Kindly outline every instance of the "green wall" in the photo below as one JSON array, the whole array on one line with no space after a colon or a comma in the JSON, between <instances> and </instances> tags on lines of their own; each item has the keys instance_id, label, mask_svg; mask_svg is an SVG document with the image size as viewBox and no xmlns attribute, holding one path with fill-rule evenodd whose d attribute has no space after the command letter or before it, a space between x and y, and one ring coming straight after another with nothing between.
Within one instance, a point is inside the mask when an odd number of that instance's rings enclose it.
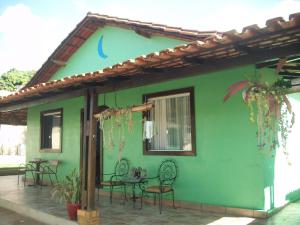
<instances>
[{"instance_id":1,"label":"green wall","mask_svg":"<svg viewBox=\"0 0 300 225\"><path fill-rule=\"evenodd\" d=\"M142 142L142 117L141 113L134 114L134 129L132 133L125 132L126 142L122 155L130 160L131 166L140 166L147 169L149 176L154 176L162 160L169 158L175 159L179 168L179 175L175 186L176 199L190 202L264 210L269 210L280 205L289 200L298 199L300 183L296 181L296 175L299 170L299 153L294 160L294 169L282 169L278 171L277 154L275 158L271 153L258 151L256 145L256 126L248 121L248 111L243 102L240 93L233 97L225 104L222 100L226 92L226 88L235 82L244 79L244 73L252 74L255 69L251 66L213 73L134 88L106 94L106 104L112 107L130 106L142 103L142 95L149 93L186 87L194 87L195 95L196 141L197 156L175 156L171 157L143 155ZM50 159L61 159L62 163L60 171L60 177L70 172L72 168L79 167L80 141L80 110L83 105L83 98L73 99L35 107L29 109L28 116L27 159L38 157ZM60 107L64 108L63 125L63 146L62 153L39 153L39 139L40 135L39 116L41 111ZM111 172L118 157L118 137L115 133L116 148L112 150L104 145L104 172ZM100 95L98 105L104 104L104 95ZM298 104L300 95L292 95L295 100L294 104ZM286 160L280 160L281 164L288 168ZM289 180L283 189L282 182ZM295 149L297 145L290 145Z\"/></svg>"},{"instance_id":2,"label":"green wall","mask_svg":"<svg viewBox=\"0 0 300 225\"><path fill-rule=\"evenodd\" d=\"M264 156L256 150L255 126L249 122L247 109L244 105L240 96L235 96L225 105L222 101L226 88L236 81L243 79L243 74L247 71L252 71L251 67L237 69L214 73L204 76L200 76L183 79L116 92L118 106L128 106L142 103L142 94L193 86L195 90L196 144L197 156L181 156L171 157L177 161L179 168L179 175L176 185L176 193L177 199L193 202L199 202L218 205L224 205L260 209L264 209L264 185L263 168ZM161 161L168 157L143 155L142 140L142 114L134 115L135 120L134 133L126 135L126 143L123 156L128 158L133 166L139 166L147 168L150 176L154 176ZM112 152L107 146L105 150L104 170L111 171L114 163L118 156L117 142L116 147ZM114 108L114 93L106 95L106 103ZM103 104L103 98L99 99L99 105Z\"/></svg>"},{"instance_id":3,"label":"green wall","mask_svg":"<svg viewBox=\"0 0 300 225\"><path fill-rule=\"evenodd\" d=\"M179 176L176 182L176 199L197 203L202 203L244 208L268 210L281 205L288 201L298 199L300 195L299 191L300 183L296 179L299 169L300 156L297 152L296 142L300 126L299 121L293 132L289 147L294 153L293 166L287 166L287 162L279 151L277 155L258 151L256 144L256 126L248 121L248 111L243 102L240 93L233 97L226 103L222 101L228 86L235 82L245 79L245 74L254 74L254 66L248 66L239 68L155 84L106 94L106 103L112 107L119 106L128 106L142 103L142 94L193 86L195 90L196 148L197 156L181 156L171 157L177 161L179 169ZM28 113L27 160L37 157L49 159L60 159L62 163L59 171L60 179L75 167L79 168L80 146L80 109L84 106L82 97L29 108ZM129 30L110 27L105 27L95 32L77 51L69 60L67 66L63 67L53 75L52 79L59 79L66 76L101 69L137 56L181 44L181 41L160 37L145 38ZM62 153L39 153L40 137L40 112L56 108L63 108L63 130ZM142 142L142 116L138 112L134 117L134 133L126 133L126 144L122 155L130 160L132 166L140 166L146 168L149 176L155 175L161 161L168 157L143 155ZM104 145L104 172L110 172L118 158L118 149L111 150ZM98 39L104 34L104 51L108 55L108 59L100 59L97 52ZM289 96L294 100L293 104L297 108L300 98L300 94ZM103 94L99 99L99 106L105 102ZM115 104L115 95L117 100Z\"/></svg>"},{"instance_id":4,"label":"green wall","mask_svg":"<svg viewBox=\"0 0 300 225\"><path fill-rule=\"evenodd\" d=\"M79 168L80 152L80 111L83 105L83 97L73 99L39 106L30 108L28 111L27 124L26 153L26 157L27 161L33 158L54 159L58 159L61 163L59 167L59 177L61 178L68 174L71 170L75 168ZM63 108L63 126L62 149L62 153L46 153L40 152L40 112L51 109L56 109L59 108Z\"/></svg>"},{"instance_id":5,"label":"green wall","mask_svg":"<svg viewBox=\"0 0 300 225\"><path fill-rule=\"evenodd\" d=\"M153 36L150 38L146 38L133 32L135 31L115 27L105 26L105 27L96 31L71 57L68 61L66 66L57 71L51 78L52 80L64 78L62 77L99 70L130 59L133 59L144 54L148 54L153 52L162 50L167 48L171 48L177 45L184 44L184 41L157 36ZM105 59L98 57L98 40L103 34L103 48L104 52L108 57Z\"/></svg>"}]
</instances>

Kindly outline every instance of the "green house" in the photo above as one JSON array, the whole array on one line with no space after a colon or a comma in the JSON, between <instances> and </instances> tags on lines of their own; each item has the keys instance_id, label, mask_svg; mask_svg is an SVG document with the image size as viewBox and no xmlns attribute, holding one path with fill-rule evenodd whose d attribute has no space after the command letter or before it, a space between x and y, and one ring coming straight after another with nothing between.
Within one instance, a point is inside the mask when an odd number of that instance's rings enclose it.
<instances>
[{"instance_id":1,"label":"green house","mask_svg":"<svg viewBox=\"0 0 300 225\"><path fill-rule=\"evenodd\" d=\"M87 193L90 193L100 179L103 172L110 172L119 158L124 157L128 159L131 167L141 167L146 169L149 176L155 176L161 161L172 158L177 163L179 172L175 185L175 198L177 205L183 207L209 209L222 212L233 208L242 209L253 216L261 216L300 197L300 181L299 176L300 158L298 140L300 129L300 93L289 94L289 98L296 116L296 121L288 139L289 160L288 161L280 148L276 151L259 150L257 145L256 124L249 121L249 113L239 93L235 95L226 103L222 101L230 85L258 73L270 80L274 76L276 65L281 58L287 62L279 75L297 82L300 60L300 14L292 14L288 22L279 18L268 20L264 28L254 26L245 27L241 33L233 31L222 33L213 31L203 32L94 14L89 13L54 51L28 84L20 91L0 99L1 123L27 124L26 160L36 158L60 160L59 178L63 177L75 168L80 169L86 173ZM131 125L124 124L128 121L121 121L121 126L115 126L108 119L102 127L92 115L99 113L102 107L123 108L140 105L149 101L154 102L156 106L146 113L132 113ZM144 121L155 121L147 127ZM89 176L95 177L92 181Z\"/></svg>"}]
</instances>

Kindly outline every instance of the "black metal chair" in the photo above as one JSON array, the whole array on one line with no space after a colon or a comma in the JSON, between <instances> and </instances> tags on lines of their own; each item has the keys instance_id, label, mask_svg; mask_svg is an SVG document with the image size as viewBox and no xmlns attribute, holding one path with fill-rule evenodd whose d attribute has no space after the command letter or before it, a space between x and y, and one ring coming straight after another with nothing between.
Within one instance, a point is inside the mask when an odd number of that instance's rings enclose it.
<instances>
[{"instance_id":1,"label":"black metal chair","mask_svg":"<svg viewBox=\"0 0 300 225\"><path fill-rule=\"evenodd\" d=\"M41 165L40 171L36 171L37 175L39 175L41 176L41 180L40 185L42 188L43 184L44 175L48 175L49 179L50 179L51 185L53 185L53 181L51 177L52 175L55 176L56 182L58 182L57 172L59 164L59 160L49 160L47 164L42 166Z\"/></svg>"},{"instance_id":2,"label":"black metal chair","mask_svg":"<svg viewBox=\"0 0 300 225\"><path fill-rule=\"evenodd\" d=\"M100 185L97 185L98 193L98 201L99 199L99 189L104 186L109 187L110 191L110 203L112 203L112 198L113 188L119 186L120 188L120 186L124 188L124 194L126 199L126 186L122 179L123 178L127 176L128 176L129 170L129 162L127 159L123 158L122 157L115 165L114 172L112 173L107 173L102 175L110 178L108 179L104 179L104 181L102 181L101 180Z\"/></svg>"},{"instance_id":3,"label":"black metal chair","mask_svg":"<svg viewBox=\"0 0 300 225\"><path fill-rule=\"evenodd\" d=\"M158 170L158 173L156 177L149 178L145 178L143 183L140 183L140 187L142 191L141 196L141 207L142 209L144 193L152 193L154 196L154 206L156 203L156 195L158 195L159 199L159 210L161 215L162 209L162 196L163 194L171 192L172 194L173 203L173 207L175 208L174 199L174 190L173 185L177 177L178 171L177 165L176 165L175 161L169 159L162 162Z\"/></svg>"},{"instance_id":4,"label":"black metal chair","mask_svg":"<svg viewBox=\"0 0 300 225\"><path fill-rule=\"evenodd\" d=\"M32 177L33 177L34 183L35 185L35 175L34 175L36 171L36 170L35 166L30 163L25 163L27 164L20 164L18 168L17 174L18 176L18 186L19 184L19 178L20 174L24 174L24 187L26 183L26 176L28 172L31 173Z\"/></svg>"}]
</instances>

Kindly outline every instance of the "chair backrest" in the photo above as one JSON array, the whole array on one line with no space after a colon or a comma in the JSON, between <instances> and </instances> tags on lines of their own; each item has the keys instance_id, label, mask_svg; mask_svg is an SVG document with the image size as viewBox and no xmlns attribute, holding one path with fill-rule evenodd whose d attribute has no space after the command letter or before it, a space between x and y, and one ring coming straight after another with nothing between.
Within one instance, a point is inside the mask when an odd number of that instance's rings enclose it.
<instances>
[{"instance_id":1,"label":"chair backrest","mask_svg":"<svg viewBox=\"0 0 300 225\"><path fill-rule=\"evenodd\" d=\"M167 159L169 160L164 160L161 164L158 171L158 177L161 183L162 183L165 185L172 185L176 179L177 178L178 170L177 166L174 160Z\"/></svg>"},{"instance_id":2,"label":"chair backrest","mask_svg":"<svg viewBox=\"0 0 300 225\"><path fill-rule=\"evenodd\" d=\"M59 160L48 160L48 164L56 173L57 171L57 169L59 164Z\"/></svg>"},{"instance_id":3,"label":"chair backrest","mask_svg":"<svg viewBox=\"0 0 300 225\"><path fill-rule=\"evenodd\" d=\"M41 161L41 158L33 158L32 161Z\"/></svg>"},{"instance_id":4,"label":"chair backrest","mask_svg":"<svg viewBox=\"0 0 300 225\"><path fill-rule=\"evenodd\" d=\"M129 161L127 159L123 158L118 161L117 162L115 166L115 174L119 176L124 176L128 175L129 169Z\"/></svg>"}]
</instances>

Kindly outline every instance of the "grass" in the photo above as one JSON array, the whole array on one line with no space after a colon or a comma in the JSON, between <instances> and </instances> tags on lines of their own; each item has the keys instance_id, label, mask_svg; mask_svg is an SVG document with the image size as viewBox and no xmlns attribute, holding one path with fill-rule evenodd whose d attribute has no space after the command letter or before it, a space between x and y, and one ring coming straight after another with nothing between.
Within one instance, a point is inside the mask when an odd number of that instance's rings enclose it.
<instances>
[{"instance_id":1,"label":"grass","mask_svg":"<svg viewBox=\"0 0 300 225\"><path fill-rule=\"evenodd\" d=\"M8 168L19 167L20 164L19 163L13 164L9 163L3 164L1 162L0 167L0 169L4 168Z\"/></svg>"},{"instance_id":2,"label":"grass","mask_svg":"<svg viewBox=\"0 0 300 225\"><path fill-rule=\"evenodd\" d=\"M25 156L6 155L0 155L0 169L7 168L19 167L20 164L25 163Z\"/></svg>"}]
</instances>

